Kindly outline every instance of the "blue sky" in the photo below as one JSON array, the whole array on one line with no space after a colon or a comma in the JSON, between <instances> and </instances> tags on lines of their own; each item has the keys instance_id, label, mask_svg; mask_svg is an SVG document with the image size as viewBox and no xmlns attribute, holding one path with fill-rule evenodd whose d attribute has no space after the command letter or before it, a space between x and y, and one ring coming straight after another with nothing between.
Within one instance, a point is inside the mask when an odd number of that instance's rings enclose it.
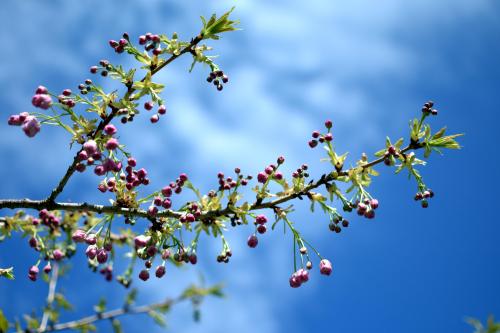
<instances>
[{"instance_id":1,"label":"blue sky","mask_svg":"<svg viewBox=\"0 0 500 333\"><path fill-rule=\"evenodd\" d=\"M235 16L241 20L241 30L213 43L221 67L230 75L231 83L219 94L204 81L208 69L199 67L188 75L189 59L180 60L158 77L167 84L164 95L170 114L153 127L145 117L121 131L121 139L150 170L152 182L159 187L184 171L205 191L213 187L217 170L230 171L236 166L254 174L282 153L287 157L288 171L305 162L311 166L311 173L318 176L326 167L319 164L320 153L306 148L311 129L318 129L326 118L333 119L337 147L354 157L380 149L386 134L394 138L407 135L407 121L419 113L420 105L431 97L441 113L431 121L434 127L446 125L453 131L467 133L461 140L464 150L432 157L422 175L437 194L426 211L413 202L414 184L384 168L371 190L382 204L374 221L352 218L352 227L339 235L328 233L326 217L310 213L299 204L294 218L309 240L334 263L334 275L327 279L316 273L308 284L297 290L289 289L288 278L292 270L291 240L280 233L265 234L256 250L246 249L245 240L251 230L242 228L227 233L235 254L230 265L218 265L214 259L220 247L220 241L204 238L200 265L195 269L170 270L165 279L141 285L141 302L157 301L160 297L174 295L202 272L210 283L225 281L228 298L205 302L201 324L191 323L188 306L181 306L168 317L171 332L291 332L300 331L367 332L472 332L464 320L467 315L483 319L489 314L500 316L500 249L497 244L500 227L497 222L498 148L494 140L499 112L500 6L495 0L327 1L104 1L25 1L3 1L0 16L0 119L6 119L10 114L31 110L30 101L33 90L41 83L53 91L76 87L87 75L88 67L103 57L132 67L131 59L114 55L106 40L119 37L124 30L134 37L149 31L167 34L176 31L187 40L199 31L199 16L220 13L236 4ZM67 148L68 136L58 129L46 128L33 141L0 120L1 198L43 198L60 178L74 154ZM35 254L17 238L0 245L0 267L17 265L20 278L13 282L0 281L0 308L12 317L42 304L46 288L21 277ZM61 283L78 308L67 319L88 313L103 292L119 300L125 293L119 285L104 283L101 278L88 272L81 250L72 275ZM61 200L106 200L95 192L97 178L90 173L73 177ZM126 319L130 333L141 327L157 330L151 320ZM112 90L110 81L101 83Z\"/></svg>"}]
</instances>

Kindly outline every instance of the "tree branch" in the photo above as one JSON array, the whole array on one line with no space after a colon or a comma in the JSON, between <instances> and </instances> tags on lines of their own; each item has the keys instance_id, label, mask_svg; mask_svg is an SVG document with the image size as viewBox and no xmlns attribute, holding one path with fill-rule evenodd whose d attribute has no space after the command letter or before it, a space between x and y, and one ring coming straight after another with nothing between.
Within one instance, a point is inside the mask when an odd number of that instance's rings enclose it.
<instances>
[{"instance_id":1,"label":"tree branch","mask_svg":"<svg viewBox=\"0 0 500 333\"><path fill-rule=\"evenodd\" d=\"M113 319L117 317L129 314L137 314L146 313L161 308L167 308L173 305L186 299L185 297L179 297L175 299L168 299L162 302L152 304L148 305L138 306L130 308L125 307L112 310L101 313L94 314L80 319L58 324L53 325L38 331L38 333L51 332L55 331L59 331L71 329L76 329L83 326L99 321L109 319Z\"/></svg>"},{"instance_id":2,"label":"tree branch","mask_svg":"<svg viewBox=\"0 0 500 333\"><path fill-rule=\"evenodd\" d=\"M85 203L50 202L46 200L40 200L20 199L18 200L0 200L0 209L7 208L13 209L20 208L35 209L39 210L43 209L52 210L75 211L88 211L98 213L111 213L131 217L152 218L146 210L138 208L130 208L115 206L108 206ZM336 174L333 173L323 174L320 179L305 186L301 191L292 193L271 201L263 202L255 201L250 207L251 211L275 207L281 204L301 196L305 195L312 190L324 185L340 176L347 176L351 170L355 169L355 167L345 171L341 171ZM202 213L198 220L203 221L226 215L233 213L231 206L226 208ZM164 210L157 213L156 218L164 217L179 218L185 213L171 210ZM385 157L381 157L359 167L365 169L374 166L383 162ZM401 153L422 148L420 144L412 144L401 150Z\"/></svg>"},{"instance_id":3,"label":"tree branch","mask_svg":"<svg viewBox=\"0 0 500 333\"><path fill-rule=\"evenodd\" d=\"M76 170L76 167L79 161L78 155L83 149L82 147L76 154L71 164L62 178L46 200L53 203L57 197L63 190L69 180ZM187 52L192 52L194 46L196 46L203 38L200 34L191 40L190 44L181 50L178 55L174 54L157 67L151 70L151 76L152 76L176 59ZM95 139L104 128L105 126L109 124L116 115L119 109L114 107L112 103L107 104L111 109L111 111L105 119L101 121L95 131L88 136L89 139ZM131 84L127 91L126 96L129 96L133 94L135 90ZM141 80L142 83L148 76L145 76Z\"/></svg>"}]
</instances>

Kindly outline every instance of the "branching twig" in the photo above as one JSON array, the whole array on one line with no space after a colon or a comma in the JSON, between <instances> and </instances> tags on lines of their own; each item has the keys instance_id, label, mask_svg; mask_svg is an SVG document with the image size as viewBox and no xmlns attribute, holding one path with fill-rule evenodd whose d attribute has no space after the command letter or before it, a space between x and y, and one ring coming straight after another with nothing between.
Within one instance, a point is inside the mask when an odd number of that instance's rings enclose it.
<instances>
[{"instance_id":1,"label":"branching twig","mask_svg":"<svg viewBox=\"0 0 500 333\"><path fill-rule=\"evenodd\" d=\"M179 297L175 299L168 299L162 302L152 304L148 305L138 306L130 308L125 307L112 310L101 313L94 314L80 319L58 324L51 326L43 330L39 330L38 333L50 332L66 330L71 329L76 329L83 326L99 321L109 319L111 320L117 317L129 314L136 314L147 313L155 310L161 308L167 308L173 305L186 299L185 297Z\"/></svg>"},{"instance_id":2,"label":"branching twig","mask_svg":"<svg viewBox=\"0 0 500 333\"><path fill-rule=\"evenodd\" d=\"M128 208L116 206L107 206L84 203L66 203L50 202L46 200L39 200L21 199L19 200L0 200L0 209L5 208L15 209L18 208L58 210L69 211L88 211L98 213L112 213L132 217L136 217L149 218L148 211L137 208ZM339 172L335 175L334 173L324 174L320 179L305 186L301 191L292 193L271 201L265 202L255 202L249 207L252 211L261 209L272 208L303 195L307 195L308 192L325 184L336 179L337 177L348 175L351 169ZM204 220L226 215L232 212L231 208L227 207L223 209L205 212L197 219ZM184 213L171 210L164 210L157 213L156 217L163 217L180 218ZM360 168L367 168L372 167L383 162L384 158L382 157L365 164ZM414 144L402 149L401 153L421 148L419 144Z\"/></svg>"},{"instance_id":3,"label":"branching twig","mask_svg":"<svg viewBox=\"0 0 500 333\"><path fill-rule=\"evenodd\" d=\"M49 202L53 202L63 190L70 178L76 170L76 167L79 161L78 155L83 149L82 147L76 154L71 165L68 168L65 174L46 200ZM181 50L178 54L174 54L155 68L151 70L151 77L163 68L182 55L192 51L193 47L197 45L203 38L200 34L191 40L190 44ZM118 108L114 107L112 103L107 104L111 109L111 111L105 119L101 121L95 131L87 136L90 139L95 139L104 128L107 125L111 122L118 112ZM135 90L131 84L127 91L126 96L131 96ZM142 82L146 79L147 75L140 81Z\"/></svg>"}]
</instances>

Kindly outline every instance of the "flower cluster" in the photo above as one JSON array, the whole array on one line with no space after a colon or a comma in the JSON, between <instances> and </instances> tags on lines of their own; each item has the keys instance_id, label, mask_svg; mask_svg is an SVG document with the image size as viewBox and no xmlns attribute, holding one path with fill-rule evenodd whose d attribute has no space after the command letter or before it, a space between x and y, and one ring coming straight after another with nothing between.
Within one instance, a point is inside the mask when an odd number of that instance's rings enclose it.
<instances>
[{"instance_id":1,"label":"flower cluster","mask_svg":"<svg viewBox=\"0 0 500 333\"><path fill-rule=\"evenodd\" d=\"M52 105L52 99L48 92L47 88L43 86L40 86L36 89L35 94L32 98L32 105L38 108L40 108L46 110Z\"/></svg>"},{"instance_id":2,"label":"flower cluster","mask_svg":"<svg viewBox=\"0 0 500 333\"><path fill-rule=\"evenodd\" d=\"M379 207L379 203L377 199L370 199L366 198L368 199L363 200L363 202L358 202L355 207L356 207L356 211L358 215L363 216L369 219L373 219L375 216L375 210Z\"/></svg>"},{"instance_id":3,"label":"flower cluster","mask_svg":"<svg viewBox=\"0 0 500 333\"><path fill-rule=\"evenodd\" d=\"M421 201L421 205L423 208L427 208L429 204L428 200L434 197L434 193L431 189L427 189L421 192L417 192L414 198L417 201Z\"/></svg>"},{"instance_id":4,"label":"flower cluster","mask_svg":"<svg viewBox=\"0 0 500 333\"><path fill-rule=\"evenodd\" d=\"M316 130L312 132L312 140L309 141L308 144L310 148L315 148L318 144L318 142L322 143L327 142L331 142L333 139L333 135L330 131L333 125L331 120L326 120L325 123L325 127L327 128L328 132L329 133L323 134Z\"/></svg>"},{"instance_id":5,"label":"flower cluster","mask_svg":"<svg viewBox=\"0 0 500 333\"><path fill-rule=\"evenodd\" d=\"M424 104L422 108L422 113L426 115L433 114L431 115L436 115L438 114L438 110L434 109L432 109L434 105L434 103L433 101L429 101L425 103Z\"/></svg>"},{"instance_id":6,"label":"flower cluster","mask_svg":"<svg viewBox=\"0 0 500 333\"><path fill-rule=\"evenodd\" d=\"M26 112L23 112L17 115L11 115L8 120L8 125L15 126L21 126L24 133L29 137L33 137L39 132L41 127L39 122L35 116L30 115Z\"/></svg>"},{"instance_id":7,"label":"flower cluster","mask_svg":"<svg viewBox=\"0 0 500 333\"><path fill-rule=\"evenodd\" d=\"M222 91L223 89L223 84L224 84L228 83L229 79L227 75L221 70L217 70L210 72L208 77L206 79L208 83L212 83L217 89L218 91Z\"/></svg>"}]
</instances>

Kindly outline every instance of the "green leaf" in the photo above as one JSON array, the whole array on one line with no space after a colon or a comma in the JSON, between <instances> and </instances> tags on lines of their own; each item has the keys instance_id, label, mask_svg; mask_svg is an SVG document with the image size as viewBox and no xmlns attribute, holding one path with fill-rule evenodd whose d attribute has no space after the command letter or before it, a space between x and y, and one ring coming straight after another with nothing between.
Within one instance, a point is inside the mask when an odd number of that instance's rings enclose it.
<instances>
[{"instance_id":1,"label":"green leaf","mask_svg":"<svg viewBox=\"0 0 500 333\"><path fill-rule=\"evenodd\" d=\"M13 272L13 267L12 267L4 269L0 268L0 277L4 277L8 279L13 280L15 278Z\"/></svg>"},{"instance_id":2,"label":"green leaf","mask_svg":"<svg viewBox=\"0 0 500 333\"><path fill-rule=\"evenodd\" d=\"M94 306L94 311L98 313L103 313L105 311L106 307L106 300L105 298L101 298L98 304Z\"/></svg>"},{"instance_id":3,"label":"green leaf","mask_svg":"<svg viewBox=\"0 0 500 333\"><path fill-rule=\"evenodd\" d=\"M132 305L135 301L137 296L137 289L134 288L128 293L126 299L125 304L128 306Z\"/></svg>"},{"instance_id":4,"label":"green leaf","mask_svg":"<svg viewBox=\"0 0 500 333\"><path fill-rule=\"evenodd\" d=\"M451 135L437 138L438 139L433 139L429 141L429 145L433 147L439 147L449 149L460 149L461 147L457 141L454 139L461 136L464 134L453 134L455 135Z\"/></svg>"},{"instance_id":5,"label":"green leaf","mask_svg":"<svg viewBox=\"0 0 500 333\"><path fill-rule=\"evenodd\" d=\"M1 309L0 310L0 333L6 333L8 329L9 325L9 323L3 313Z\"/></svg>"},{"instance_id":6,"label":"green leaf","mask_svg":"<svg viewBox=\"0 0 500 333\"><path fill-rule=\"evenodd\" d=\"M156 311L152 310L148 312L148 315L154 319L155 323L162 327L166 327L166 322L163 316L163 315Z\"/></svg>"},{"instance_id":7,"label":"green leaf","mask_svg":"<svg viewBox=\"0 0 500 333\"><path fill-rule=\"evenodd\" d=\"M218 19L214 13L208 21L207 23L206 19L202 16L201 18L203 25L202 29L201 34L205 39L215 39L215 40L219 39L218 34L225 32L237 30L236 25L239 24L239 21L233 21L229 20L229 16L236 7L232 7L232 8L221 16Z\"/></svg>"},{"instance_id":8,"label":"green leaf","mask_svg":"<svg viewBox=\"0 0 500 333\"><path fill-rule=\"evenodd\" d=\"M66 310L72 310L73 306L67 301L63 294L59 293L56 293L54 297L54 300L58 306Z\"/></svg>"},{"instance_id":9,"label":"green leaf","mask_svg":"<svg viewBox=\"0 0 500 333\"><path fill-rule=\"evenodd\" d=\"M113 330L114 333L123 333L123 330L120 321L116 318L114 318L111 322Z\"/></svg>"}]
</instances>

